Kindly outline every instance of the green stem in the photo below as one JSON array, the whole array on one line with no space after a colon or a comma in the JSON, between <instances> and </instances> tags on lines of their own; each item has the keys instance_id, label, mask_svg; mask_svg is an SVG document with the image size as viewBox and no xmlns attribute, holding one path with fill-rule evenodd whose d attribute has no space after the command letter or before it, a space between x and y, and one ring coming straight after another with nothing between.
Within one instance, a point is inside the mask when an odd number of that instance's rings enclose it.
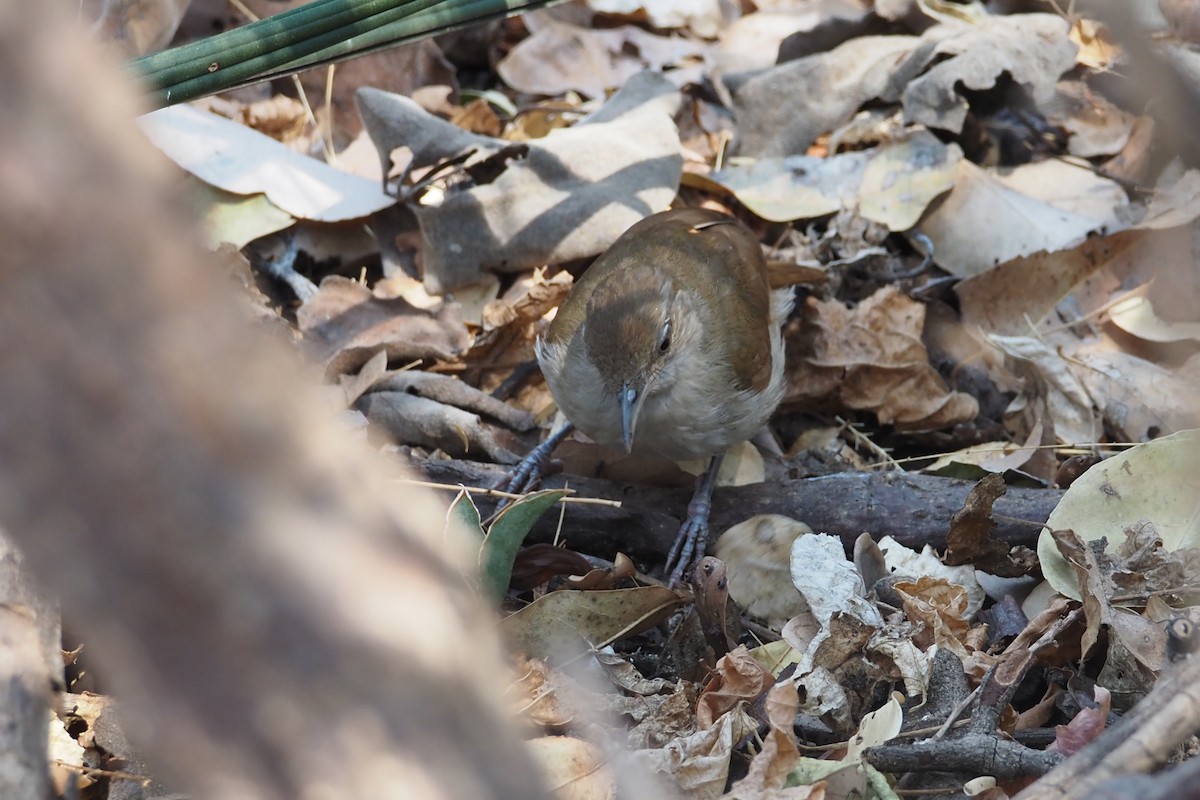
<instances>
[{"instance_id":1,"label":"green stem","mask_svg":"<svg viewBox=\"0 0 1200 800\"><path fill-rule=\"evenodd\" d=\"M130 65L148 83L156 106L165 106L384 49L483 21L546 5L558 0L316 0L304 6L183 46L134 60Z\"/></svg>"}]
</instances>

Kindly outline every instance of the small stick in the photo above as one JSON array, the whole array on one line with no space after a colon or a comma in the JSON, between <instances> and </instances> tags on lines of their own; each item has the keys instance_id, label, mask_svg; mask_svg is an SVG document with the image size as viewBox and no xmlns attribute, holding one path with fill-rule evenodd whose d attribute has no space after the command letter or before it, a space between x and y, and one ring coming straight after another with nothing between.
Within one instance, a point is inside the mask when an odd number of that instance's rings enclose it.
<instances>
[{"instance_id":1,"label":"small stick","mask_svg":"<svg viewBox=\"0 0 1200 800\"><path fill-rule=\"evenodd\" d=\"M513 500L521 499L527 495L501 491L495 489L448 484L412 479L393 479L393 482L402 484L457 492L462 491ZM586 498L569 496L562 499L560 503L600 505L618 508L622 506L621 501L615 501L599 498ZM567 489L566 491L572 492L575 490Z\"/></svg>"}]
</instances>

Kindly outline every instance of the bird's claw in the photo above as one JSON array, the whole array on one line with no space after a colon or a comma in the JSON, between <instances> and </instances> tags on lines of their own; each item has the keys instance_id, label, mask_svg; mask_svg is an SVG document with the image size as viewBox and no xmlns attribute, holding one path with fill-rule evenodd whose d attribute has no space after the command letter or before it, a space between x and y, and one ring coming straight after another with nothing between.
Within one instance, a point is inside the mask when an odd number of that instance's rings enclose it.
<instances>
[{"instance_id":1,"label":"bird's claw","mask_svg":"<svg viewBox=\"0 0 1200 800\"><path fill-rule=\"evenodd\" d=\"M492 488L497 491L513 494L524 494L532 489L548 471L553 451L572 431L573 427L569 425L556 431L543 442L529 452L515 468L508 473ZM496 509L497 514L510 503L509 498L501 498Z\"/></svg>"}]
</instances>

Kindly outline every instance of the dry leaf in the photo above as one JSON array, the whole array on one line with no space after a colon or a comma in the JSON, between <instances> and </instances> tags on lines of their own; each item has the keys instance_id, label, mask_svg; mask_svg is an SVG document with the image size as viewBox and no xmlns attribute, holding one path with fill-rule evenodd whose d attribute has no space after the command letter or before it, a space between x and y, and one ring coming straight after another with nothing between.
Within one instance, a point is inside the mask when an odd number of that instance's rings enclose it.
<instances>
[{"instance_id":1,"label":"dry leaf","mask_svg":"<svg viewBox=\"0 0 1200 800\"><path fill-rule=\"evenodd\" d=\"M926 308L891 287L885 287L850 310L837 301L809 300L807 309L812 346L798 348L809 354L789 360L789 390L784 400L812 402L835 399L841 406L874 412L882 424L893 424L902 430L931 430L974 419L979 409L973 397L950 390L928 361L928 354L921 338Z\"/></svg>"},{"instance_id":2,"label":"dry leaf","mask_svg":"<svg viewBox=\"0 0 1200 800\"><path fill-rule=\"evenodd\" d=\"M337 170L313 159L296 153L270 137L219 116L181 105L161 109L139 118L139 126L152 143L183 168L206 182L231 193L242 195L264 194L277 206L292 216L325 222L332 222L366 217L395 203L378 184Z\"/></svg>"},{"instance_id":3,"label":"dry leaf","mask_svg":"<svg viewBox=\"0 0 1200 800\"><path fill-rule=\"evenodd\" d=\"M713 678L699 697L696 712L697 725L702 730L713 726L717 720L743 703L751 704L773 685L774 679L749 653L745 645L740 645L719 659L715 668Z\"/></svg>"},{"instance_id":4,"label":"dry leaf","mask_svg":"<svg viewBox=\"0 0 1200 800\"><path fill-rule=\"evenodd\" d=\"M378 299L362 284L334 275L324 280L317 295L307 301L297 312L297 322L316 358L325 364L329 374L340 374L355 371L381 350L387 353L389 360L404 363L419 359L451 359L463 353L469 344L469 337L456 304L447 302L435 313L416 308L403 299Z\"/></svg>"},{"instance_id":5,"label":"dry leaf","mask_svg":"<svg viewBox=\"0 0 1200 800\"><path fill-rule=\"evenodd\" d=\"M727 797L741 800L772 797L771 790L781 789L800 758L794 727L799 706L799 700L795 683L786 682L773 686L767 693L764 703L764 714L767 720L768 728L760 750L752 760L745 777L733 785ZM809 797L807 793L798 797Z\"/></svg>"},{"instance_id":6,"label":"dry leaf","mask_svg":"<svg viewBox=\"0 0 1200 800\"><path fill-rule=\"evenodd\" d=\"M359 90L358 101L368 129L385 162L398 146L410 148L415 167L426 167L476 150L478 160L501 151L517 153L517 158L496 166L499 173L473 187L446 193L439 204L413 207L420 225L424 278L432 293L476 282L486 268L515 271L599 254L637 220L668 207L676 194L682 169L678 134L671 117L680 99L677 90L661 76L649 72L636 74L601 109L571 128L557 130L512 152L510 143L467 133L429 114L407 98L367 89Z\"/></svg>"},{"instance_id":7,"label":"dry leaf","mask_svg":"<svg viewBox=\"0 0 1200 800\"><path fill-rule=\"evenodd\" d=\"M781 627L784 622L802 612L807 606L793 585L790 576L790 556L793 543L798 536L813 532L805 523L777 515L758 515L728 529L715 543L713 553L726 564L730 597L748 613L768 621L772 627Z\"/></svg>"},{"instance_id":8,"label":"dry leaf","mask_svg":"<svg viewBox=\"0 0 1200 800\"><path fill-rule=\"evenodd\" d=\"M607 90L622 86L636 73L646 69L658 71L703 57L704 48L697 42L673 36L659 36L634 26L603 29L582 27L559 21L545 14L531 14L523 17L532 35L518 43L495 68L507 85L521 92L553 96L575 91L592 98L604 97Z\"/></svg>"},{"instance_id":9,"label":"dry leaf","mask_svg":"<svg viewBox=\"0 0 1200 800\"><path fill-rule=\"evenodd\" d=\"M1098 218L1057 207L1049 202L1012 189L993 175L968 161L958 161L954 189L942 203L917 227L934 242L935 261L945 270L960 277L977 275L1001 264L1042 251L1060 251L1083 242L1089 234L1114 222L1111 215ZM1122 191L1112 181L1104 181L1106 191ZM1089 174L1082 170L1074 170L1071 174Z\"/></svg>"},{"instance_id":10,"label":"dry leaf","mask_svg":"<svg viewBox=\"0 0 1200 800\"><path fill-rule=\"evenodd\" d=\"M661 749L636 751L633 755L636 761L646 768L671 777L686 797L698 800L715 800L724 793L729 771L729 761L735 747L744 737L757 729L757 722L740 707L722 716L714 725L684 738L673 740Z\"/></svg>"},{"instance_id":11,"label":"dry leaf","mask_svg":"<svg viewBox=\"0 0 1200 800\"><path fill-rule=\"evenodd\" d=\"M759 158L744 166L740 161L707 176L708 180L730 191L744 204L762 218L773 221L788 221L826 216L847 207L856 208L863 218L885 225L889 230L904 231L912 227L934 200L951 188L962 151L956 144L945 145L928 131L916 131L904 139L868 150L843 153L824 158L797 155L780 158Z\"/></svg>"},{"instance_id":12,"label":"dry leaf","mask_svg":"<svg viewBox=\"0 0 1200 800\"><path fill-rule=\"evenodd\" d=\"M531 754L538 765L552 796L558 800L615 800L617 793L616 779L603 753L596 746L575 737L554 736L536 738L528 743Z\"/></svg>"},{"instance_id":13,"label":"dry leaf","mask_svg":"<svg viewBox=\"0 0 1200 800\"><path fill-rule=\"evenodd\" d=\"M601 647L619 636L633 635L657 624L671 614L683 601L679 595L661 586L599 591L559 591L548 593L501 622L502 631L508 639L533 656L552 660L568 657L580 651Z\"/></svg>"},{"instance_id":14,"label":"dry leaf","mask_svg":"<svg viewBox=\"0 0 1200 800\"><path fill-rule=\"evenodd\" d=\"M1095 465L1073 483L1046 522L1052 529L1072 529L1090 541L1106 539L1110 547L1124 541L1126 531L1145 521L1152 524L1168 550L1200 547L1200 502L1194 489L1194 476L1200 473L1200 431L1188 430L1132 448ZM1060 593L1077 600L1081 598L1077 575L1062 558L1048 532L1039 537L1038 553L1046 579Z\"/></svg>"}]
</instances>

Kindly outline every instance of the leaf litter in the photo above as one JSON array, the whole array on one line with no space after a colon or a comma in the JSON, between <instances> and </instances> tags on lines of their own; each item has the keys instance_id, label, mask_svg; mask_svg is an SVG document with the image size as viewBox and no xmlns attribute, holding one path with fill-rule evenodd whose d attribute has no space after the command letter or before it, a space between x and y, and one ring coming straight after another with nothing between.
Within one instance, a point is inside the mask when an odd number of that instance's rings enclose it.
<instances>
[{"instance_id":1,"label":"leaf litter","mask_svg":"<svg viewBox=\"0 0 1200 800\"><path fill-rule=\"evenodd\" d=\"M197 103L241 124L185 109L146 118L150 139L214 191L201 199L214 243L245 244L308 219L308 243L347 219L371 232L379 252L350 275L336 257L312 262L315 296L278 302L309 353L385 443L418 465L441 457L510 463L532 444L527 432L553 420L553 400L537 376L516 377L580 268L637 219L675 204L721 207L751 224L775 262L776 282L799 284L804 296L786 329L788 393L757 479L770 483L799 468L807 432L828 431L842 444L833 470L897 464L992 473L948 530L949 552L901 548L884 519L861 547L797 520L754 517L715 542L731 606L710 619L745 621L759 639L689 617L690 595L647 584L627 557L592 589L570 588L582 562L530 555L541 584L508 597L523 607L502 624L525 653L515 661L522 713L546 735L534 741L561 796L612 796L623 778L605 766L621 751L687 797L893 797L903 770L872 766L885 745L920 737L945 759L941 789L956 789L992 774L958 758L955 741L1005 741L1017 726L1054 732L1049 752L1068 756L1103 734L1109 707L1127 709L1152 689L1169 660L1171 622L1195 617L1200 599L1194 501L1200 309L1195 250L1200 171L1168 150L1170 124L1107 92L1099 77L1132 57L1100 18L990 13L978 5L878 1L871 12L839 3L691 4L593 0L485 28L472 63L450 38L410 49L411 85L399 88L377 61L333 84L333 114L314 96L333 165L307 158L324 136L302 121L292 99L268 93ZM993 502L1006 484L1048 484L1057 465L1080 451L1103 458L1068 489L1033 550L993 537ZM1036 773L991 776L987 797L1016 796ZM646 465L628 473L639 483L679 481L677 469ZM608 464L590 443L575 440L575 464ZM593 558L617 552L591 552L566 515L565 541ZM618 745L601 712L628 723ZM253 149L251 159L223 163L221 153ZM909 729L935 708L934 731ZM1174 33L1187 32L1186 17L1171 6ZM128 8L112 3L110 29ZM483 74L483 93L461 91Z\"/></svg>"}]
</instances>

